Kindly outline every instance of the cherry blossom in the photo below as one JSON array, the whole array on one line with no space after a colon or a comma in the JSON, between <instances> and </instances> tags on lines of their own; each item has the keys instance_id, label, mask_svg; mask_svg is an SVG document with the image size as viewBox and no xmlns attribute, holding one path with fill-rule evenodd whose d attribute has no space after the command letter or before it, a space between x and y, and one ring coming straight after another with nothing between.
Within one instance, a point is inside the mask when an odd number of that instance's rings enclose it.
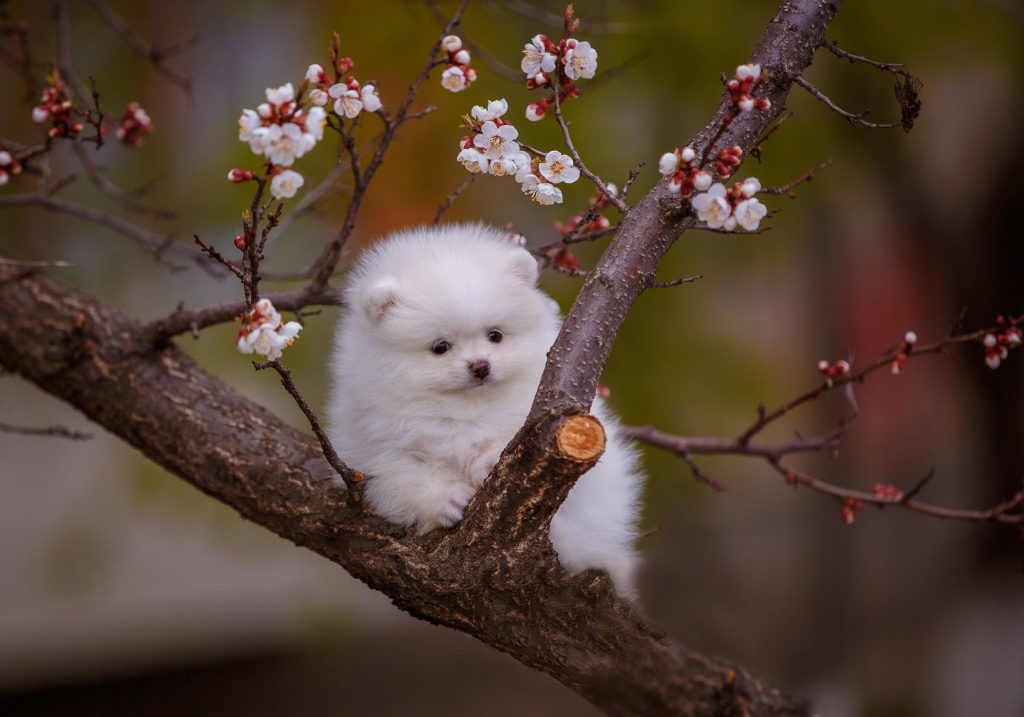
<instances>
[{"instance_id":1,"label":"cherry blossom","mask_svg":"<svg viewBox=\"0 0 1024 717\"><path fill-rule=\"evenodd\" d=\"M382 107L382 103L380 99L375 86L371 84L363 85L360 91L360 97L364 110L368 112L376 112Z\"/></svg>"},{"instance_id":2,"label":"cherry blossom","mask_svg":"<svg viewBox=\"0 0 1024 717\"><path fill-rule=\"evenodd\" d=\"M556 57L548 48L554 49L553 43L544 35L538 34L532 38L530 42L524 46L523 57L521 68L528 79L533 79L539 72L550 73L556 68Z\"/></svg>"},{"instance_id":3,"label":"cherry blossom","mask_svg":"<svg viewBox=\"0 0 1024 717\"><path fill-rule=\"evenodd\" d=\"M543 181L535 175L531 174L526 176L521 184L521 188L524 193L531 197L532 200L542 205L562 204L563 198L560 189L549 183Z\"/></svg>"},{"instance_id":4,"label":"cherry blossom","mask_svg":"<svg viewBox=\"0 0 1024 717\"><path fill-rule=\"evenodd\" d=\"M294 100L295 95L293 86L290 82L276 88L267 88L266 93L267 101L274 106L279 107Z\"/></svg>"},{"instance_id":5,"label":"cherry blossom","mask_svg":"<svg viewBox=\"0 0 1024 717\"><path fill-rule=\"evenodd\" d=\"M483 149L487 158L492 160L510 157L519 152L519 145L515 141L518 136L518 131L512 124L504 124L500 127L493 121L485 121L481 127L481 133L476 136L473 141L475 146Z\"/></svg>"},{"instance_id":6,"label":"cherry blossom","mask_svg":"<svg viewBox=\"0 0 1024 717\"><path fill-rule=\"evenodd\" d=\"M446 52L453 53L459 51L462 47L462 42L461 38L455 35L449 35L442 38L441 45Z\"/></svg>"},{"instance_id":7,"label":"cherry blossom","mask_svg":"<svg viewBox=\"0 0 1024 717\"><path fill-rule=\"evenodd\" d=\"M578 42L574 39L570 39L566 42L567 50L564 56L565 74L573 80L593 78L597 67L597 51L591 47L589 41Z\"/></svg>"},{"instance_id":8,"label":"cherry blossom","mask_svg":"<svg viewBox=\"0 0 1024 717\"><path fill-rule=\"evenodd\" d=\"M471 117L479 122L493 121L505 114L508 109L508 103L503 97L502 99L489 101L486 108L478 105L473 107L471 111Z\"/></svg>"},{"instance_id":9,"label":"cherry blossom","mask_svg":"<svg viewBox=\"0 0 1024 717\"><path fill-rule=\"evenodd\" d=\"M768 209L755 198L751 198L742 201L737 204L734 209L734 216L739 225L748 231L754 231L758 229L760 221L766 216Z\"/></svg>"},{"instance_id":10,"label":"cherry blossom","mask_svg":"<svg viewBox=\"0 0 1024 717\"><path fill-rule=\"evenodd\" d=\"M456 159L471 173L487 173L489 168L490 161L483 152L473 147L462 149Z\"/></svg>"},{"instance_id":11,"label":"cherry blossom","mask_svg":"<svg viewBox=\"0 0 1024 717\"><path fill-rule=\"evenodd\" d=\"M466 88L467 84L467 79L464 71L459 67L454 65L449 67L442 73L441 82L442 87L452 92L459 92Z\"/></svg>"},{"instance_id":12,"label":"cherry blossom","mask_svg":"<svg viewBox=\"0 0 1024 717\"><path fill-rule=\"evenodd\" d=\"M578 180L580 173L579 169L573 166L572 158L556 150L552 150L545 155L544 162L540 163L538 169L543 177L553 184L564 182L573 183Z\"/></svg>"},{"instance_id":13,"label":"cherry blossom","mask_svg":"<svg viewBox=\"0 0 1024 717\"><path fill-rule=\"evenodd\" d=\"M323 66L319 64L310 64L306 73L305 78L312 86L316 86L327 83L329 79Z\"/></svg>"},{"instance_id":14,"label":"cherry blossom","mask_svg":"<svg viewBox=\"0 0 1024 717\"><path fill-rule=\"evenodd\" d=\"M326 122L326 112L322 107L316 106L311 108L306 115L304 125L305 133L311 135L315 141L319 141L323 139L323 133Z\"/></svg>"},{"instance_id":15,"label":"cherry blossom","mask_svg":"<svg viewBox=\"0 0 1024 717\"><path fill-rule=\"evenodd\" d=\"M294 196L298 190L304 183L304 179L302 175L292 170L284 170L272 178L270 186L270 192L273 197L280 199L290 198Z\"/></svg>"},{"instance_id":16,"label":"cherry blossom","mask_svg":"<svg viewBox=\"0 0 1024 717\"><path fill-rule=\"evenodd\" d=\"M321 107L326 106L331 98L325 90L319 88L315 88L309 91L308 97L311 103L316 106Z\"/></svg>"},{"instance_id":17,"label":"cherry blossom","mask_svg":"<svg viewBox=\"0 0 1024 717\"><path fill-rule=\"evenodd\" d=\"M710 187L708 191L698 195L691 200L691 205L700 220L706 223L709 228L721 228L732 213L732 208L726 198L726 187L719 182Z\"/></svg>"},{"instance_id":18,"label":"cherry blossom","mask_svg":"<svg viewBox=\"0 0 1024 717\"><path fill-rule=\"evenodd\" d=\"M334 108L335 113L350 119L357 117L363 109L363 103L358 89L351 84L359 85L352 81L348 83L337 83L333 85L328 89L328 93L331 98L335 99Z\"/></svg>"}]
</instances>

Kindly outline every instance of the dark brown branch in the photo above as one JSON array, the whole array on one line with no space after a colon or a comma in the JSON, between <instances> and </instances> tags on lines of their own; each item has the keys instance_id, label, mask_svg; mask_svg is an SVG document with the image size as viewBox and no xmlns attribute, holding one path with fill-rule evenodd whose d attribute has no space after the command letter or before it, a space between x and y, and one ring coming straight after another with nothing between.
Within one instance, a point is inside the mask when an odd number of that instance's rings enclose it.
<instances>
[{"instance_id":1,"label":"dark brown branch","mask_svg":"<svg viewBox=\"0 0 1024 717\"><path fill-rule=\"evenodd\" d=\"M235 275L238 279L243 279L243 273L241 269L232 262L226 258L215 248L207 244L197 235L193 235L194 240L203 252L213 260L225 267Z\"/></svg>"},{"instance_id":2,"label":"dark brown branch","mask_svg":"<svg viewBox=\"0 0 1024 717\"><path fill-rule=\"evenodd\" d=\"M92 434L70 429L64 426L58 425L53 425L46 427L24 427L0 422L0 433L4 433L24 436L55 437L78 441L88 440L92 438Z\"/></svg>"},{"instance_id":3,"label":"dark brown branch","mask_svg":"<svg viewBox=\"0 0 1024 717\"><path fill-rule=\"evenodd\" d=\"M797 77L794 81L812 95L827 106L833 111L846 119L853 125L873 129L889 129L901 126L899 122L887 123L878 123L869 121L863 118L868 114L869 109L859 114L855 114L841 108L827 96L808 81L802 77Z\"/></svg>"},{"instance_id":4,"label":"dark brown branch","mask_svg":"<svg viewBox=\"0 0 1024 717\"><path fill-rule=\"evenodd\" d=\"M523 429L532 438L505 452L492 478L469 505L466 519L456 528L418 536L365 512L321 477L328 468L319 444L209 375L173 344L153 351L144 326L51 277L40 275L0 287L0 363L62 398L172 472L239 511L245 517L337 563L417 617L464 631L535 669L546 672L614 715L719 714L739 703L751 717L808 715L806 706L768 687L746 669L672 645L629 605L616 597L606 575L590 571L571 578L559 567L547 539L543 514L501 514L498 505L557 503L571 487L574 478L597 459L559 451L558 434L572 421L593 422L583 413L553 414Z\"/></svg>"},{"instance_id":5,"label":"dark brown branch","mask_svg":"<svg viewBox=\"0 0 1024 717\"><path fill-rule=\"evenodd\" d=\"M170 55L175 54L190 46L195 42L195 38L186 41L163 49L157 48L136 35L124 20L100 0L87 0L90 5L107 25L118 34L131 49L139 55L149 61L158 72L181 89L189 101L193 102L193 94L192 83L190 79L166 65L165 61Z\"/></svg>"},{"instance_id":6,"label":"dark brown branch","mask_svg":"<svg viewBox=\"0 0 1024 717\"><path fill-rule=\"evenodd\" d=\"M301 199L280 221L276 229L271 234L266 244L270 246L286 233L289 228L300 219L316 210L319 205L340 189L338 181L345 170L345 165L338 163L331 171L316 187L305 193ZM308 272L298 278L309 278L312 272ZM265 278L269 278L270 274L265 274Z\"/></svg>"}]
</instances>

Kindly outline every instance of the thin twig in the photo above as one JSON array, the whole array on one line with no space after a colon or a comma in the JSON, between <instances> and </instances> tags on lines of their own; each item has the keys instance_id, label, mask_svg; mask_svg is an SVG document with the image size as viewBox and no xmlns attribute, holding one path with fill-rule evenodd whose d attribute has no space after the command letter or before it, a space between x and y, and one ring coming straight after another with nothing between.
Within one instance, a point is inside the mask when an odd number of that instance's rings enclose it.
<instances>
[{"instance_id":1,"label":"thin twig","mask_svg":"<svg viewBox=\"0 0 1024 717\"><path fill-rule=\"evenodd\" d=\"M0 266L20 268L31 268L35 269L44 268L63 268L75 266L72 263L61 260L18 260L5 257L0 257Z\"/></svg>"},{"instance_id":2,"label":"thin twig","mask_svg":"<svg viewBox=\"0 0 1024 717\"><path fill-rule=\"evenodd\" d=\"M167 66L164 61L169 55L177 53L195 43L195 37L167 48L160 49L147 42L134 33L124 20L100 0L86 0L106 24L119 35L132 50L149 61L160 74L179 87L184 93L190 103L194 100L191 80L187 77Z\"/></svg>"},{"instance_id":3,"label":"thin twig","mask_svg":"<svg viewBox=\"0 0 1024 717\"><path fill-rule=\"evenodd\" d=\"M811 181L818 172L831 165L833 160L829 159L818 165L796 179L778 187L773 187L763 188L759 191L764 194L777 195L784 194L795 200L796 195L792 190L801 184Z\"/></svg>"},{"instance_id":4,"label":"thin twig","mask_svg":"<svg viewBox=\"0 0 1024 717\"><path fill-rule=\"evenodd\" d=\"M595 184L607 197L609 202L615 206L624 216L628 213L629 208L622 199L611 192L603 181L586 167L572 141L569 128L561 112L560 92L557 86L554 93L555 107L555 117L562 131L564 139L576 166L582 175ZM560 65L557 69L559 76L558 82L560 86L563 71Z\"/></svg>"},{"instance_id":5,"label":"thin twig","mask_svg":"<svg viewBox=\"0 0 1024 717\"><path fill-rule=\"evenodd\" d=\"M317 417L293 381L290 370L277 360L270 360L267 365L275 369L281 378L281 383L292 397L309 422L312 429L321 446L325 457L332 467L343 480L347 486L349 495L355 504L361 502L364 476L361 472L352 470L339 458Z\"/></svg>"},{"instance_id":6,"label":"thin twig","mask_svg":"<svg viewBox=\"0 0 1024 717\"><path fill-rule=\"evenodd\" d=\"M93 162L84 147L78 143L73 143L72 148L90 182L99 189L102 193L120 204L126 209L132 212L164 220L174 220L178 215L170 210L142 205L135 200L132 192L127 192L108 179L100 167Z\"/></svg>"},{"instance_id":7,"label":"thin twig","mask_svg":"<svg viewBox=\"0 0 1024 717\"><path fill-rule=\"evenodd\" d=\"M887 123L878 123L869 121L863 118L868 114L869 110L866 110L860 114L854 114L843 109L836 104L828 97L802 76L797 76L794 81L798 85L804 89L835 112L846 119L852 124L871 129L889 129L901 126L899 122Z\"/></svg>"},{"instance_id":8,"label":"thin twig","mask_svg":"<svg viewBox=\"0 0 1024 717\"><path fill-rule=\"evenodd\" d=\"M670 288L684 284L691 283L703 278L703 274L699 274L690 277L680 278L666 282L652 281L649 286L656 289L665 288Z\"/></svg>"},{"instance_id":9,"label":"thin twig","mask_svg":"<svg viewBox=\"0 0 1024 717\"><path fill-rule=\"evenodd\" d=\"M224 266L234 274L237 278L242 279L243 275L242 270L229 260L213 247L205 243L199 236L194 234L194 240L201 250L213 260Z\"/></svg>"},{"instance_id":10,"label":"thin twig","mask_svg":"<svg viewBox=\"0 0 1024 717\"><path fill-rule=\"evenodd\" d=\"M92 438L92 434L70 429L64 426L58 425L53 425L46 427L28 427L18 426L0 422L0 433L28 436L51 437L55 437L78 441L88 440Z\"/></svg>"},{"instance_id":11,"label":"thin twig","mask_svg":"<svg viewBox=\"0 0 1024 717\"><path fill-rule=\"evenodd\" d=\"M445 201L439 206L432 223L435 226L439 224L444 215L460 195L474 182L478 175L476 174L470 174L466 180L457 188L451 193L447 195Z\"/></svg>"},{"instance_id":12,"label":"thin twig","mask_svg":"<svg viewBox=\"0 0 1024 717\"><path fill-rule=\"evenodd\" d=\"M882 70L901 75L906 75L905 64L901 63L888 63L875 61L863 56L854 54L841 49L835 41L829 40L825 40L823 44L834 54L841 58L848 59L852 65L858 62L868 64Z\"/></svg>"}]
</instances>

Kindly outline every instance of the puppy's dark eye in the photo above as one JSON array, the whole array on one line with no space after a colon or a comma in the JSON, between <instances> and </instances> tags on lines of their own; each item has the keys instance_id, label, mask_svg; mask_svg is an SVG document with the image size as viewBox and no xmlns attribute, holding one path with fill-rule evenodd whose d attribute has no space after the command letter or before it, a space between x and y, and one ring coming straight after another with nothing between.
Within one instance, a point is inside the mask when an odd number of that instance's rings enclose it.
<instances>
[{"instance_id":1,"label":"puppy's dark eye","mask_svg":"<svg viewBox=\"0 0 1024 717\"><path fill-rule=\"evenodd\" d=\"M450 344L446 341L440 341L433 345L431 349L433 353L437 355L441 355L447 352L451 348Z\"/></svg>"},{"instance_id":2,"label":"puppy's dark eye","mask_svg":"<svg viewBox=\"0 0 1024 717\"><path fill-rule=\"evenodd\" d=\"M493 343L498 343L502 341L503 335L500 331L496 330L490 330L487 335L488 340Z\"/></svg>"}]
</instances>

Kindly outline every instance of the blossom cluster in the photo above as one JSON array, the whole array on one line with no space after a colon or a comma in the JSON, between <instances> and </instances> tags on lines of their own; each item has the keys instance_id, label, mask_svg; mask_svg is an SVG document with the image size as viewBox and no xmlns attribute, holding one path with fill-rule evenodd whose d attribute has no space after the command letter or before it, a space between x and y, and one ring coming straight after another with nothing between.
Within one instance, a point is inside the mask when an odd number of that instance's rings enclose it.
<instances>
[{"instance_id":1,"label":"blossom cluster","mask_svg":"<svg viewBox=\"0 0 1024 717\"><path fill-rule=\"evenodd\" d=\"M255 304L253 309L240 317L241 325L237 340L237 347L240 352L246 354L256 353L270 360L276 360L282 356L283 349L292 344L303 327L297 321L283 323L281 316L269 299L262 299Z\"/></svg>"},{"instance_id":2,"label":"blossom cluster","mask_svg":"<svg viewBox=\"0 0 1024 717\"><path fill-rule=\"evenodd\" d=\"M855 520L855 516L863 507L863 503L859 499L848 497L842 501L841 508L841 516L844 523L848 525L852 524Z\"/></svg>"},{"instance_id":3,"label":"blossom cluster","mask_svg":"<svg viewBox=\"0 0 1024 717\"><path fill-rule=\"evenodd\" d=\"M985 362L988 367L995 369L1008 357L1009 350L1020 346L1024 337L1021 330L1012 318L1008 323L1004 316L999 316L996 323L999 328L998 332L988 333L982 339L982 343L985 350Z\"/></svg>"},{"instance_id":4,"label":"blossom cluster","mask_svg":"<svg viewBox=\"0 0 1024 717\"><path fill-rule=\"evenodd\" d=\"M754 98L752 94L753 89L759 84L762 75L760 64L743 64L736 68L735 76L726 82L726 88L735 107L738 112L749 112L756 108L765 111L771 108L771 102L766 98ZM724 124L728 125L733 117L725 117Z\"/></svg>"},{"instance_id":5,"label":"blossom cluster","mask_svg":"<svg viewBox=\"0 0 1024 717\"><path fill-rule=\"evenodd\" d=\"M7 150L0 150L0 186L6 185L9 181L11 176L19 174L22 169L21 165Z\"/></svg>"},{"instance_id":6,"label":"blossom cluster","mask_svg":"<svg viewBox=\"0 0 1024 717\"><path fill-rule=\"evenodd\" d=\"M696 152L690 145L682 148L677 148L672 152L668 152L662 155L659 161L659 170L662 175L671 178L669 185L670 190L687 198L691 197L695 191L702 192L707 191L711 186L713 178L709 172L701 170L694 163L696 159Z\"/></svg>"},{"instance_id":7,"label":"blossom cluster","mask_svg":"<svg viewBox=\"0 0 1024 717\"><path fill-rule=\"evenodd\" d=\"M289 167L322 140L326 114L324 108L314 105L306 110L297 102L294 88L291 82L279 87L266 89L267 101L258 105L257 110L245 109L239 119L239 140L248 143L254 154L265 156L271 165L271 194L276 198L290 198L302 184L301 175L293 171L280 169ZM245 181L253 178L252 173L241 170L231 170L228 174L229 180L235 182Z\"/></svg>"},{"instance_id":8,"label":"blossom cluster","mask_svg":"<svg viewBox=\"0 0 1024 717\"><path fill-rule=\"evenodd\" d=\"M123 114L116 132L118 138L125 144L133 148L138 148L143 144L144 138L154 130L151 120L147 112L136 102L131 102Z\"/></svg>"},{"instance_id":9,"label":"blossom cluster","mask_svg":"<svg viewBox=\"0 0 1024 717\"><path fill-rule=\"evenodd\" d=\"M526 77L526 85L528 89L550 88L551 92L547 97L529 104L526 109L526 118L531 121L538 121L544 118L557 93L559 103L579 97L579 90L576 84L577 80L594 78L597 67L597 52L588 41L580 41L570 36L579 23L572 20L571 5L566 14L565 37L556 43L543 34L535 35L524 47L521 68Z\"/></svg>"},{"instance_id":10,"label":"blossom cluster","mask_svg":"<svg viewBox=\"0 0 1024 717\"><path fill-rule=\"evenodd\" d=\"M836 379L849 374L851 367L848 361L840 359L830 364L826 359L822 359L817 363L817 368L826 378L827 385L831 387Z\"/></svg>"},{"instance_id":11,"label":"blossom cluster","mask_svg":"<svg viewBox=\"0 0 1024 717\"><path fill-rule=\"evenodd\" d=\"M905 333L903 344L894 357L890 366L891 374L896 375L901 373L907 359L918 339L916 332L911 330Z\"/></svg>"},{"instance_id":12,"label":"blossom cluster","mask_svg":"<svg viewBox=\"0 0 1024 717\"><path fill-rule=\"evenodd\" d=\"M82 130L84 125L80 122L73 120L74 108L66 86L59 74L55 72L49 76L49 83L42 91L40 103L32 108L32 118L34 122L39 123L52 122L47 134L52 138L77 136Z\"/></svg>"},{"instance_id":13,"label":"blossom cluster","mask_svg":"<svg viewBox=\"0 0 1024 717\"><path fill-rule=\"evenodd\" d=\"M331 83L323 65L313 64L308 67L305 78L309 88L308 98L314 107L324 107L333 99L333 111L340 117L355 119L362 111L377 112L382 105L375 84L362 84L350 75L347 80ZM340 58L338 66L343 74L351 69L353 64L350 58Z\"/></svg>"},{"instance_id":14,"label":"blossom cluster","mask_svg":"<svg viewBox=\"0 0 1024 717\"><path fill-rule=\"evenodd\" d=\"M462 39L455 35L448 35L442 39L441 46L448 56L447 66L441 77L441 84L443 88L455 93L466 89L477 77L477 71L470 66L471 58L469 51L463 47Z\"/></svg>"},{"instance_id":15,"label":"blossom cluster","mask_svg":"<svg viewBox=\"0 0 1024 717\"><path fill-rule=\"evenodd\" d=\"M767 208L754 195L762 188L758 179L752 177L736 182L728 191L722 183L713 184L708 191L691 198L691 205L699 220L704 221L708 228L732 231L738 226L748 231L754 231L758 229L760 222L767 214Z\"/></svg>"},{"instance_id":16,"label":"blossom cluster","mask_svg":"<svg viewBox=\"0 0 1024 717\"><path fill-rule=\"evenodd\" d=\"M556 150L546 153L542 159L535 159L522 150L518 142L518 130L508 121L501 118L509 110L506 99L491 100L486 107L478 106L473 107L470 114L464 117L466 125L474 134L463 136L460 141L460 150L456 158L470 173L487 173L497 176L512 176L520 185L523 192L542 205L549 205L563 202L562 192L556 185L562 183L572 183L578 180L580 172L570 157Z\"/></svg>"}]
</instances>

